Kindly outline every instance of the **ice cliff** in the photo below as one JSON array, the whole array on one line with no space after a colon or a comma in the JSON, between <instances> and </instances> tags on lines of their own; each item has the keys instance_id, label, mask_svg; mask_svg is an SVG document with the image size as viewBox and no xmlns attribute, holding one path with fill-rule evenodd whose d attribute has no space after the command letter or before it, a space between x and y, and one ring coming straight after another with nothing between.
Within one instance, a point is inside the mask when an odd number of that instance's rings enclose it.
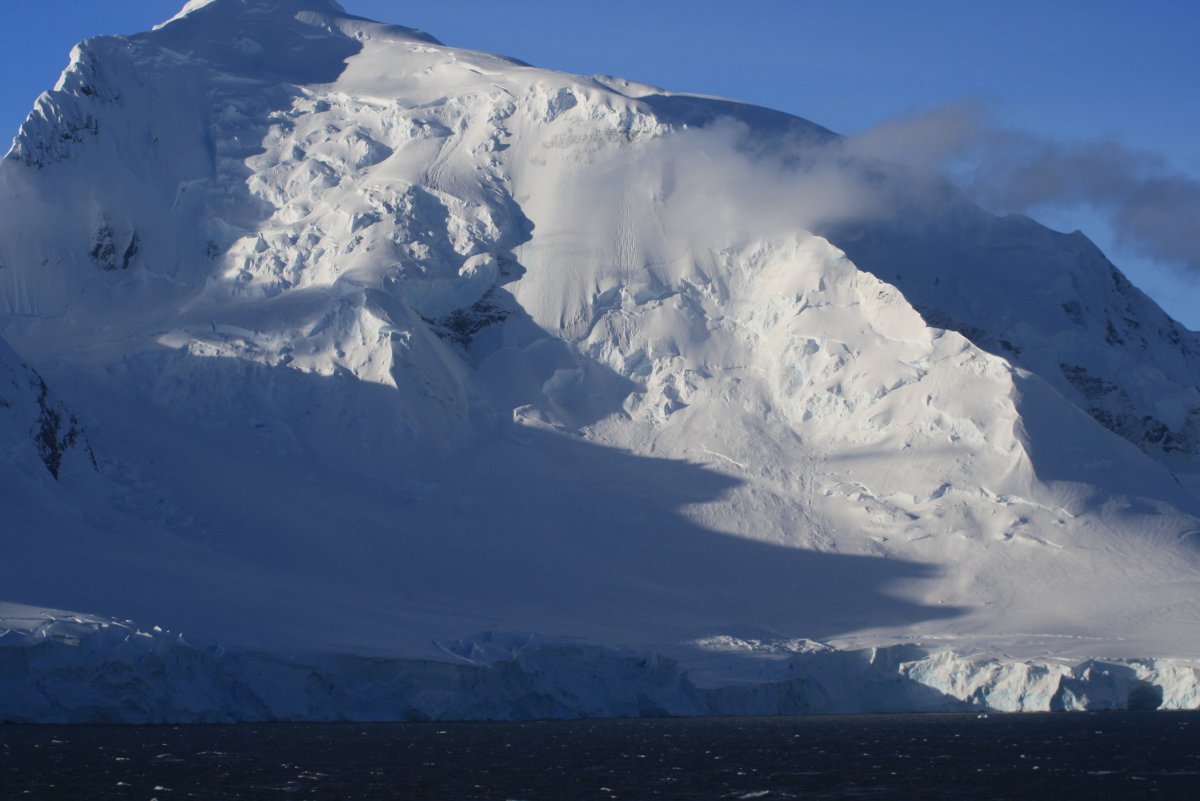
<instances>
[{"instance_id":1,"label":"ice cliff","mask_svg":"<svg viewBox=\"0 0 1200 801\"><path fill-rule=\"evenodd\" d=\"M630 717L706 715L871 713L905 711L1047 711L1137 709L1194 709L1200 702L1200 662L1193 660L1088 661L1078 664L1009 661L905 646L840 651L808 641L770 644L727 639L710 644L710 663L694 676L667 656L575 643L550 643L529 635L493 635L441 644L445 652L440 660L387 659L333 654L279 654L196 646L159 628L144 632L127 622L54 616L49 611L10 607L4 610L13 629L0 635L0 720L11 722L224 722L244 720L378 720L533 719L610 716ZM735 681L716 674L745 670L745 660L724 660L731 652L756 652L761 664Z\"/></svg>"}]
</instances>

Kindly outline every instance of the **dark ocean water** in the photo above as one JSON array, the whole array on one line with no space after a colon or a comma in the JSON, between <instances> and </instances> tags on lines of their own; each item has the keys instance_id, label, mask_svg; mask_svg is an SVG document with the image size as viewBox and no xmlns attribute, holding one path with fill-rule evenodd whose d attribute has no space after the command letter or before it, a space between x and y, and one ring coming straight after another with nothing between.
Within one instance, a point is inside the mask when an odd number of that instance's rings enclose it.
<instances>
[{"instance_id":1,"label":"dark ocean water","mask_svg":"<svg viewBox=\"0 0 1200 801\"><path fill-rule=\"evenodd\" d=\"M1200 799L1200 712L1146 712L993 716L942 715L574 721L568 722L363 724L246 724L235 726L0 726L0 799L205 799L529 799L910 799Z\"/></svg>"}]
</instances>

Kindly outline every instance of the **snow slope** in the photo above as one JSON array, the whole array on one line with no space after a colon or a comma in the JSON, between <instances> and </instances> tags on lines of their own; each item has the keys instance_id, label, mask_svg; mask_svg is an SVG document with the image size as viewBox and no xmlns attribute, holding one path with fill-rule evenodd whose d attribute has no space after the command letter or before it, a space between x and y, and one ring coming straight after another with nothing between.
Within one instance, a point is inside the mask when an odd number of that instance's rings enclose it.
<instances>
[{"instance_id":1,"label":"snow slope","mask_svg":"<svg viewBox=\"0 0 1200 801\"><path fill-rule=\"evenodd\" d=\"M961 702L1010 709L1126 705L1160 691L1164 705L1195 706L1195 659L1200 658L1199 499L1179 480L1197 472L1200 342L1131 287L1081 235L1057 235L1025 219L993 219L945 186L854 154L837 135L801 119L729 101L673 94L607 76L579 78L441 44L422 32L351 17L330 0L195 0L154 32L82 42L55 89L41 97L0 167L0 310L4 336L83 421L98 464L84 486L39 475L40 491L4 488L0 686L16 687L0 716L28 719L226 719L243 717L486 716L945 708ZM131 674L156 703L70 689ZM318 701L311 686L248 678L265 663L268 675L325 675ZM25 481L37 472L28 447L3 467ZM382 704L371 682L404 682L403 700ZM797 670L825 695L797 696Z\"/></svg>"}]
</instances>

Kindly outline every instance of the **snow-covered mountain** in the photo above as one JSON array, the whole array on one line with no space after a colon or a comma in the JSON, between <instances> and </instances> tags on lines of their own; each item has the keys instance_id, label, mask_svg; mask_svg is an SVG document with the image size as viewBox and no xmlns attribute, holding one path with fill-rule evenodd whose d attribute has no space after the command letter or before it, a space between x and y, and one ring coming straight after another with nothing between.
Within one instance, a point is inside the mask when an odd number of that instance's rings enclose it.
<instances>
[{"instance_id":1,"label":"snow-covered mountain","mask_svg":"<svg viewBox=\"0 0 1200 801\"><path fill-rule=\"evenodd\" d=\"M1082 234L1059 235L1025 218L993 218L941 181L858 155L851 143L808 121L736 102L667 92L607 76L578 77L443 45L423 32L351 17L331 0L198 0L150 33L82 42L55 89L41 96L0 167L0 322L15 352L0 351L0 378L21 390L0 431L6 452L0 592L0 717L28 719L485 716L954 708L966 704L1016 709L1200 703L1200 341L1132 287ZM54 409L56 447L87 456L81 478L55 481L34 408Z\"/></svg>"}]
</instances>

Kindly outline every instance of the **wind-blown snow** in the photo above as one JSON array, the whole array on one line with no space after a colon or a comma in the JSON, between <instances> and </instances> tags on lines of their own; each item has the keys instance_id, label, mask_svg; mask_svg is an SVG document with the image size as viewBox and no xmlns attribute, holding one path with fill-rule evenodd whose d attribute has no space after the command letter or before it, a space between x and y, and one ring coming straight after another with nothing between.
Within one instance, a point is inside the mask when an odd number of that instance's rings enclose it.
<instances>
[{"instance_id":1,"label":"wind-blown snow","mask_svg":"<svg viewBox=\"0 0 1200 801\"><path fill-rule=\"evenodd\" d=\"M0 716L47 719L120 716L121 705L71 694L86 675L135 675L165 699L128 714L142 720L365 716L507 716L934 708L963 703L1003 709L1121 706L1161 690L1163 705L1194 706L1200 601L1195 542L1200 502L1184 485L1200 455L1200 342L1131 287L1091 244L1020 219L993 219L953 192L845 151L836 135L801 119L728 101L677 95L604 76L583 79L441 44L422 32L350 17L328 0L195 1L153 33L81 43L55 90L41 97L0 167L0 307L5 337L78 419L100 474L73 484L42 476L37 494L7 487L0 601L66 612L0 640L0 676L19 690ZM361 692L375 657L416 694L366 712L382 696L330 694L305 707L297 663ZM462 653L514 631L534 632L521 655L462 662ZM20 426L0 429L26 461L4 468L24 477L33 451ZM791 669L826 688L798 703ZM517 703L530 691L562 694L544 708ZM229 685L252 683L257 700L240 706ZM195 692L178 687L180 665L194 665ZM137 636L154 623L188 639ZM458 688L452 702L428 700L446 681ZM251 662L279 680L254 685ZM797 654L779 643L831 643ZM612 680L579 689L594 669ZM146 660L177 666L143 676Z\"/></svg>"}]
</instances>

